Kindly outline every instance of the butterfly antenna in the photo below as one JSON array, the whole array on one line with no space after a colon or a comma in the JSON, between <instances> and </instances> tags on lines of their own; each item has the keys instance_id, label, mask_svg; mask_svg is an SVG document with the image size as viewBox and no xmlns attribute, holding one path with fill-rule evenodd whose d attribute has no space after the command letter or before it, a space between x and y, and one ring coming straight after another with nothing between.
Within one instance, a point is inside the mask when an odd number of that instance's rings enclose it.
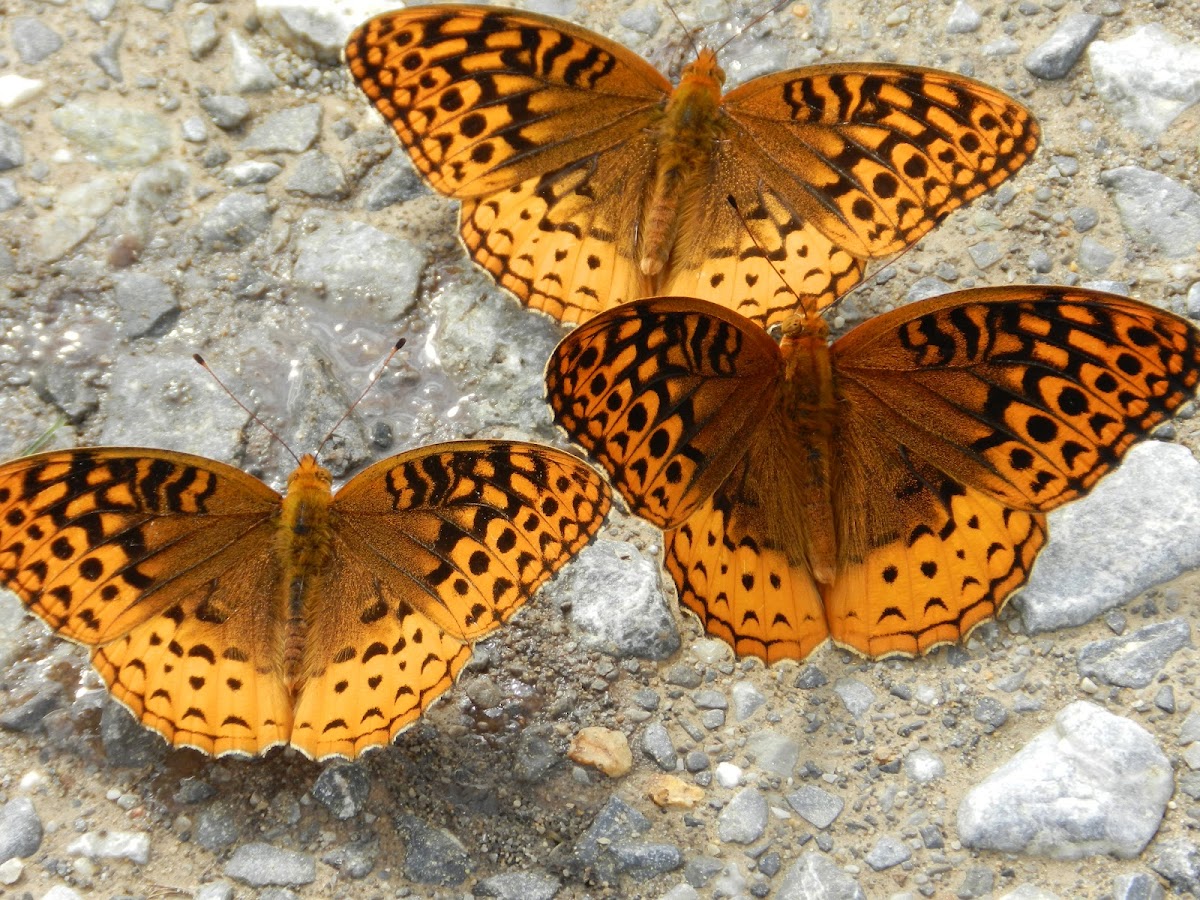
<instances>
[{"instance_id":1,"label":"butterfly antenna","mask_svg":"<svg viewBox=\"0 0 1200 900\"><path fill-rule=\"evenodd\" d=\"M283 447L298 465L300 464L299 458L283 438L279 435L268 425L236 395L232 391L219 377L199 353L193 354L193 360L206 371L237 405L243 409L249 416Z\"/></svg>"},{"instance_id":2,"label":"butterfly antenna","mask_svg":"<svg viewBox=\"0 0 1200 900\"><path fill-rule=\"evenodd\" d=\"M406 338L399 338L389 353L358 397L349 406L320 443L317 448L314 455L319 456L321 450L341 425L371 390L383 375L392 359L406 344Z\"/></svg>"},{"instance_id":3,"label":"butterfly antenna","mask_svg":"<svg viewBox=\"0 0 1200 900\"><path fill-rule=\"evenodd\" d=\"M675 8L669 0L663 0L665 6L682 29L696 56L700 55L700 47L696 42L692 32L685 24Z\"/></svg>"},{"instance_id":4,"label":"butterfly antenna","mask_svg":"<svg viewBox=\"0 0 1200 900\"><path fill-rule=\"evenodd\" d=\"M794 0L778 0L780 1L771 6L757 17L747 24L743 26L716 49L718 53L736 38L745 33L768 18L793 1Z\"/></svg>"}]
</instances>

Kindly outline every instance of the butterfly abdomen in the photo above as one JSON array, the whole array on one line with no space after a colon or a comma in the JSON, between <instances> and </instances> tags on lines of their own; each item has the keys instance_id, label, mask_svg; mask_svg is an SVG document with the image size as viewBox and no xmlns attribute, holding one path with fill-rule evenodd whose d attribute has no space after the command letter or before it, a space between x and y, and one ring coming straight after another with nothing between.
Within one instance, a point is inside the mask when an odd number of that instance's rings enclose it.
<instances>
[{"instance_id":1,"label":"butterfly abdomen","mask_svg":"<svg viewBox=\"0 0 1200 900\"><path fill-rule=\"evenodd\" d=\"M642 273L651 277L663 271L670 257L679 221L689 205L708 183L715 145L722 135L720 103L724 72L717 66L714 52L706 49L685 69L680 82L669 98L657 137L658 151L653 188L646 207L640 263Z\"/></svg>"},{"instance_id":2,"label":"butterfly abdomen","mask_svg":"<svg viewBox=\"0 0 1200 900\"><path fill-rule=\"evenodd\" d=\"M310 598L305 584L320 581L315 577L330 563L333 537L330 519L332 497L330 472L318 465L312 455L305 455L289 479L277 528L280 555L284 568L282 604L288 623L284 654L284 669L290 682L297 675L307 636L308 607L320 598Z\"/></svg>"}]
</instances>

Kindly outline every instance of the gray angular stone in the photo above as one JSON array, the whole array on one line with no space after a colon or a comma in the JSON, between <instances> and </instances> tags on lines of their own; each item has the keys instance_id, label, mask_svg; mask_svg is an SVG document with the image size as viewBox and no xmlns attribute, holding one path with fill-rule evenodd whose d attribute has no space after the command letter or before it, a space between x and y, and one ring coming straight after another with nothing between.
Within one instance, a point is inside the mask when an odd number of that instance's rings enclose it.
<instances>
[{"instance_id":1,"label":"gray angular stone","mask_svg":"<svg viewBox=\"0 0 1200 900\"><path fill-rule=\"evenodd\" d=\"M371 785L370 779L365 768L357 763L342 763L328 766L319 775L312 788L312 795L319 802L335 817L343 820L352 818L361 812L369 796Z\"/></svg>"},{"instance_id":2,"label":"gray angular stone","mask_svg":"<svg viewBox=\"0 0 1200 900\"><path fill-rule=\"evenodd\" d=\"M941 758L927 749L921 748L913 751L905 756L903 766L905 773L909 779L919 784L927 784L937 780L945 775L946 768Z\"/></svg>"},{"instance_id":3,"label":"gray angular stone","mask_svg":"<svg viewBox=\"0 0 1200 900\"><path fill-rule=\"evenodd\" d=\"M198 817L195 830L196 842L205 849L211 852L217 852L231 846L238 840L240 833L235 812L232 807L225 804L217 803L203 810Z\"/></svg>"},{"instance_id":4,"label":"gray angular stone","mask_svg":"<svg viewBox=\"0 0 1200 900\"><path fill-rule=\"evenodd\" d=\"M796 687L805 690L811 690L828 684L828 679L824 672L815 665L809 664L804 667L798 675L794 683Z\"/></svg>"},{"instance_id":5,"label":"gray angular stone","mask_svg":"<svg viewBox=\"0 0 1200 900\"><path fill-rule=\"evenodd\" d=\"M43 825L31 800L26 797L18 797L0 806L0 863L16 858L30 857L39 850L43 836Z\"/></svg>"},{"instance_id":6,"label":"gray angular stone","mask_svg":"<svg viewBox=\"0 0 1200 900\"><path fill-rule=\"evenodd\" d=\"M1174 788L1170 763L1145 728L1085 701L1077 701L1058 713L1052 726L1039 734L1011 759L965 795L957 811L958 833L963 845L975 849L1048 856L1058 859L1077 859L1092 855L1111 854L1124 859L1136 857L1155 834Z\"/></svg>"},{"instance_id":7,"label":"gray angular stone","mask_svg":"<svg viewBox=\"0 0 1200 900\"><path fill-rule=\"evenodd\" d=\"M1164 175L1135 166L1124 166L1102 172L1099 181L1112 192L1124 229L1133 239L1155 249L1172 258L1192 258L1200 241L1200 195L1183 184Z\"/></svg>"},{"instance_id":8,"label":"gray angular stone","mask_svg":"<svg viewBox=\"0 0 1200 900\"><path fill-rule=\"evenodd\" d=\"M1119 40L1110 42L1098 41L1089 48L1089 61L1097 94L1117 116L1121 124L1148 139L1155 139L1188 107L1200 100L1200 46L1186 43L1156 22L1133 29Z\"/></svg>"},{"instance_id":9,"label":"gray angular stone","mask_svg":"<svg viewBox=\"0 0 1200 900\"><path fill-rule=\"evenodd\" d=\"M100 734L106 758L113 765L123 767L140 767L162 760L169 749L167 742L159 733L143 726L126 707L114 700L106 700L101 714Z\"/></svg>"},{"instance_id":10,"label":"gray angular stone","mask_svg":"<svg viewBox=\"0 0 1200 900\"><path fill-rule=\"evenodd\" d=\"M732 686L731 693L734 719L739 722L745 721L766 703L766 698L757 688L754 684L748 681L739 681Z\"/></svg>"},{"instance_id":11,"label":"gray angular stone","mask_svg":"<svg viewBox=\"0 0 1200 900\"><path fill-rule=\"evenodd\" d=\"M1182 838L1176 838L1156 843L1155 851L1149 862L1151 868L1168 881L1173 889L1174 893L1200 895L1200 849L1192 842Z\"/></svg>"},{"instance_id":12,"label":"gray angular stone","mask_svg":"<svg viewBox=\"0 0 1200 900\"><path fill-rule=\"evenodd\" d=\"M302 154L296 161L291 175L286 184L286 190L290 193L322 199L339 199L347 195L349 187L345 172L340 164L334 159L318 150L311 150Z\"/></svg>"},{"instance_id":13,"label":"gray angular stone","mask_svg":"<svg viewBox=\"0 0 1200 900\"><path fill-rule=\"evenodd\" d=\"M699 888L703 887L724 868L724 863L719 859L708 856L698 856L687 862L684 872L684 877L688 884L694 888Z\"/></svg>"},{"instance_id":14,"label":"gray angular stone","mask_svg":"<svg viewBox=\"0 0 1200 900\"><path fill-rule=\"evenodd\" d=\"M696 707L700 709L715 710L724 710L728 708L728 702L725 696L722 692L715 690L700 690L693 695L692 700Z\"/></svg>"},{"instance_id":15,"label":"gray angular stone","mask_svg":"<svg viewBox=\"0 0 1200 900\"><path fill-rule=\"evenodd\" d=\"M6 171L24 164L25 159L22 139L17 129L5 122L0 122L0 171Z\"/></svg>"},{"instance_id":16,"label":"gray angular stone","mask_svg":"<svg viewBox=\"0 0 1200 900\"><path fill-rule=\"evenodd\" d=\"M334 867L342 874L351 879L363 879L373 871L379 855L379 839L373 835L365 839L352 841L331 851L322 857L322 861Z\"/></svg>"},{"instance_id":17,"label":"gray angular stone","mask_svg":"<svg viewBox=\"0 0 1200 900\"><path fill-rule=\"evenodd\" d=\"M769 811L767 799L760 791L753 787L745 787L734 795L718 816L717 823L718 836L721 841L748 844L755 842L761 837L767 826Z\"/></svg>"},{"instance_id":18,"label":"gray angular stone","mask_svg":"<svg viewBox=\"0 0 1200 900\"><path fill-rule=\"evenodd\" d=\"M612 882L618 874L616 861L609 852L609 848L618 843L628 841L650 829L650 822L642 813L617 797L613 796L592 822L591 826L576 841L572 850L572 860L576 869L591 869L599 878Z\"/></svg>"},{"instance_id":19,"label":"gray angular stone","mask_svg":"<svg viewBox=\"0 0 1200 900\"><path fill-rule=\"evenodd\" d=\"M429 190L404 153L393 153L373 172L365 191L363 206L371 212L386 208L397 203L405 202L423 194Z\"/></svg>"},{"instance_id":20,"label":"gray angular stone","mask_svg":"<svg viewBox=\"0 0 1200 900\"><path fill-rule=\"evenodd\" d=\"M993 241L988 240L979 242L969 247L967 252L978 269L985 270L996 264L1003 257L1003 253L997 244Z\"/></svg>"},{"instance_id":21,"label":"gray angular stone","mask_svg":"<svg viewBox=\"0 0 1200 900\"><path fill-rule=\"evenodd\" d=\"M17 188L15 181L12 178L4 177L0 179L0 212L5 212L14 208L20 204L23 198Z\"/></svg>"},{"instance_id":22,"label":"gray angular stone","mask_svg":"<svg viewBox=\"0 0 1200 900\"><path fill-rule=\"evenodd\" d=\"M991 894L994 886L994 873L987 866L972 866L967 871L955 895L960 900L973 900L973 898L982 898Z\"/></svg>"},{"instance_id":23,"label":"gray angular stone","mask_svg":"<svg viewBox=\"0 0 1200 900\"><path fill-rule=\"evenodd\" d=\"M95 51L89 54L89 58L108 76L117 82L123 82L123 77L119 54L125 33L124 29L117 31Z\"/></svg>"},{"instance_id":24,"label":"gray angular stone","mask_svg":"<svg viewBox=\"0 0 1200 900\"><path fill-rule=\"evenodd\" d=\"M683 854L679 847L666 843L645 843L637 841L621 841L612 845L611 851L619 871L632 877L637 880L644 880L681 868L684 862Z\"/></svg>"},{"instance_id":25,"label":"gray angular stone","mask_svg":"<svg viewBox=\"0 0 1200 900\"><path fill-rule=\"evenodd\" d=\"M261 184L268 183L282 171L282 167L275 163L251 160L227 167L221 174L222 180L231 186L238 187L253 184Z\"/></svg>"},{"instance_id":26,"label":"gray angular stone","mask_svg":"<svg viewBox=\"0 0 1200 900\"><path fill-rule=\"evenodd\" d=\"M517 779L526 783L537 783L545 780L566 757L557 743L551 740L552 729L539 726L532 726L524 731L519 739L513 764L514 774Z\"/></svg>"},{"instance_id":27,"label":"gray angular stone","mask_svg":"<svg viewBox=\"0 0 1200 900\"><path fill-rule=\"evenodd\" d=\"M1095 208L1091 207L1073 207L1068 214L1077 232L1084 233L1093 229L1099 223L1099 215Z\"/></svg>"},{"instance_id":28,"label":"gray angular stone","mask_svg":"<svg viewBox=\"0 0 1200 900\"><path fill-rule=\"evenodd\" d=\"M1099 32L1103 21L1101 16L1084 13L1076 13L1065 18L1047 40L1042 43L1027 55L1024 61L1025 69L1035 76L1047 80L1055 80L1064 78Z\"/></svg>"},{"instance_id":29,"label":"gray angular stone","mask_svg":"<svg viewBox=\"0 0 1200 900\"><path fill-rule=\"evenodd\" d=\"M646 558L635 545L623 541L598 540L580 552L571 565L559 577L557 589L560 605L569 606L568 618L586 645L618 658L664 659L673 655L680 647L680 635L662 587L658 562ZM596 585L604 585L604 590L596 591Z\"/></svg>"},{"instance_id":30,"label":"gray angular stone","mask_svg":"<svg viewBox=\"0 0 1200 900\"><path fill-rule=\"evenodd\" d=\"M12 19L10 35L12 46L23 63L33 65L40 63L60 49L63 42L61 37L52 29L39 19L29 16L17 16Z\"/></svg>"},{"instance_id":31,"label":"gray angular stone","mask_svg":"<svg viewBox=\"0 0 1200 900\"><path fill-rule=\"evenodd\" d=\"M316 859L311 855L275 847L269 844L256 842L237 847L223 868L224 875L254 887L277 886L298 886L312 883L316 876Z\"/></svg>"},{"instance_id":32,"label":"gray angular stone","mask_svg":"<svg viewBox=\"0 0 1200 900\"><path fill-rule=\"evenodd\" d=\"M322 122L322 108L320 104L312 103L280 110L268 116L253 128L242 143L242 149L249 153L302 153L310 148L319 136Z\"/></svg>"},{"instance_id":33,"label":"gray angular stone","mask_svg":"<svg viewBox=\"0 0 1200 900\"><path fill-rule=\"evenodd\" d=\"M55 128L70 140L84 149L90 160L109 167L137 168L147 166L173 145L172 132L165 119L157 114L135 109L100 105L94 101L69 103L51 113L51 121Z\"/></svg>"},{"instance_id":34,"label":"gray angular stone","mask_svg":"<svg viewBox=\"0 0 1200 900\"><path fill-rule=\"evenodd\" d=\"M1116 258L1116 254L1111 250L1089 236L1082 239L1077 257L1080 266L1087 274L1100 275L1109 269Z\"/></svg>"},{"instance_id":35,"label":"gray angular stone","mask_svg":"<svg viewBox=\"0 0 1200 900\"><path fill-rule=\"evenodd\" d=\"M173 325L179 313L179 306L172 287L154 275L138 272L125 272L115 278L114 299L121 312L118 328L119 333L128 339L150 335L155 336L166 333Z\"/></svg>"},{"instance_id":36,"label":"gray angular stone","mask_svg":"<svg viewBox=\"0 0 1200 900\"><path fill-rule=\"evenodd\" d=\"M296 297L300 302L330 304L344 317L386 321L396 321L415 305L421 274L427 263L426 251L406 239L393 236L364 223L344 220L324 214L311 213L301 221L301 235L296 241L297 259L291 276Z\"/></svg>"},{"instance_id":37,"label":"gray angular stone","mask_svg":"<svg viewBox=\"0 0 1200 900\"><path fill-rule=\"evenodd\" d=\"M1051 539L1041 553L1027 585L1013 602L1020 612L1027 634L1083 624L1108 609L1121 605L1148 588L1200 566L1200 544L1194 537L1200 533L1200 464L1186 447L1151 440L1130 449L1121 466L1098 484L1088 496L1049 514Z\"/></svg>"},{"instance_id":38,"label":"gray angular stone","mask_svg":"<svg viewBox=\"0 0 1200 900\"><path fill-rule=\"evenodd\" d=\"M834 690L847 710L855 719L859 718L869 711L874 701L874 694L868 686L853 678L845 677L834 683Z\"/></svg>"},{"instance_id":39,"label":"gray angular stone","mask_svg":"<svg viewBox=\"0 0 1200 900\"><path fill-rule=\"evenodd\" d=\"M269 229L272 215L267 198L261 194L235 192L224 197L202 217L195 230L196 238L202 250L210 252L238 250L245 247Z\"/></svg>"},{"instance_id":40,"label":"gray angular stone","mask_svg":"<svg viewBox=\"0 0 1200 900\"><path fill-rule=\"evenodd\" d=\"M928 276L919 279L909 288L905 295L905 301L910 303L949 293L954 289L952 285L938 277Z\"/></svg>"},{"instance_id":41,"label":"gray angular stone","mask_svg":"<svg viewBox=\"0 0 1200 900\"><path fill-rule=\"evenodd\" d=\"M844 807L844 802L841 798L814 785L806 785L786 796L789 806L810 824L819 829L826 829L834 822Z\"/></svg>"},{"instance_id":42,"label":"gray angular stone","mask_svg":"<svg viewBox=\"0 0 1200 900\"><path fill-rule=\"evenodd\" d=\"M1043 249L1037 248L1031 252L1028 258L1028 264L1030 269L1034 272L1040 274L1048 274L1053 268L1053 260L1049 253Z\"/></svg>"},{"instance_id":43,"label":"gray angular stone","mask_svg":"<svg viewBox=\"0 0 1200 900\"><path fill-rule=\"evenodd\" d=\"M231 89L236 93L242 94L268 91L278 86L279 81L270 68L255 52L244 38L237 31L232 31L228 34L231 53L230 73L231 77Z\"/></svg>"},{"instance_id":44,"label":"gray angular stone","mask_svg":"<svg viewBox=\"0 0 1200 900\"><path fill-rule=\"evenodd\" d=\"M462 884L474 870L475 865L466 849L458 838L445 829L433 827L415 816L403 815L397 818L397 827L405 843L405 856L403 866L405 877L420 884L428 884L449 887Z\"/></svg>"},{"instance_id":45,"label":"gray angular stone","mask_svg":"<svg viewBox=\"0 0 1200 900\"><path fill-rule=\"evenodd\" d=\"M188 50L193 60L199 60L205 57L215 49L220 40L220 34L217 27L216 14L210 9L188 19L184 26Z\"/></svg>"},{"instance_id":46,"label":"gray angular stone","mask_svg":"<svg viewBox=\"0 0 1200 900\"><path fill-rule=\"evenodd\" d=\"M47 714L61 706L64 700L64 689L56 683L41 687L35 694L19 704L7 708L0 712L0 727L6 730L29 733L38 730Z\"/></svg>"},{"instance_id":47,"label":"gray angular stone","mask_svg":"<svg viewBox=\"0 0 1200 900\"><path fill-rule=\"evenodd\" d=\"M665 674L665 683L691 689L699 687L703 677L700 671L693 666L681 663L670 666Z\"/></svg>"},{"instance_id":48,"label":"gray angular stone","mask_svg":"<svg viewBox=\"0 0 1200 900\"><path fill-rule=\"evenodd\" d=\"M642 735L641 747L644 753L650 758L662 769L667 772L675 771L678 766L678 755L666 727L662 723L655 722L647 725Z\"/></svg>"},{"instance_id":49,"label":"gray angular stone","mask_svg":"<svg viewBox=\"0 0 1200 900\"><path fill-rule=\"evenodd\" d=\"M1121 687L1142 688L1150 684L1175 652L1190 644L1190 625L1184 618L1178 618L1145 627L1127 635L1084 645L1080 650L1077 665L1081 675Z\"/></svg>"},{"instance_id":50,"label":"gray angular stone","mask_svg":"<svg viewBox=\"0 0 1200 900\"><path fill-rule=\"evenodd\" d=\"M907 844L890 835L881 835L864 858L868 865L876 871L882 871L912 859L912 854Z\"/></svg>"},{"instance_id":51,"label":"gray angular stone","mask_svg":"<svg viewBox=\"0 0 1200 900\"><path fill-rule=\"evenodd\" d=\"M809 851L804 854L784 873L775 896L776 900L866 900L866 895L856 881L823 852Z\"/></svg>"},{"instance_id":52,"label":"gray angular stone","mask_svg":"<svg viewBox=\"0 0 1200 900\"><path fill-rule=\"evenodd\" d=\"M766 772L786 778L791 776L799 760L800 748L799 743L787 735L769 730L750 735L746 745L746 754L751 757L758 768Z\"/></svg>"},{"instance_id":53,"label":"gray angular stone","mask_svg":"<svg viewBox=\"0 0 1200 900\"><path fill-rule=\"evenodd\" d=\"M473 895L504 900L553 900L561 888L561 882L554 877L536 872L521 872L511 871L491 876L478 882L473 888Z\"/></svg>"},{"instance_id":54,"label":"gray angular stone","mask_svg":"<svg viewBox=\"0 0 1200 900\"><path fill-rule=\"evenodd\" d=\"M1165 893L1162 887L1156 879L1144 872L1119 875L1113 881L1112 900L1163 900Z\"/></svg>"},{"instance_id":55,"label":"gray angular stone","mask_svg":"<svg viewBox=\"0 0 1200 900\"><path fill-rule=\"evenodd\" d=\"M964 34L976 32L982 23L982 17L971 5L963 0L957 0L953 9L946 23L945 29L948 34Z\"/></svg>"},{"instance_id":56,"label":"gray angular stone","mask_svg":"<svg viewBox=\"0 0 1200 900\"><path fill-rule=\"evenodd\" d=\"M208 132L204 120L199 116L192 116L183 120L180 124L180 132L182 139L190 143L204 143L208 138Z\"/></svg>"},{"instance_id":57,"label":"gray angular stone","mask_svg":"<svg viewBox=\"0 0 1200 900\"><path fill-rule=\"evenodd\" d=\"M223 130L230 130L238 127L249 118L251 111L250 103L242 97L228 95L210 94L200 98L199 104L204 111L217 126Z\"/></svg>"},{"instance_id":58,"label":"gray angular stone","mask_svg":"<svg viewBox=\"0 0 1200 900\"><path fill-rule=\"evenodd\" d=\"M648 4L642 4L626 10L619 15L618 22L625 27L648 36L655 34L662 22L662 17L656 8Z\"/></svg>"},{"instance_id":59,"label":"gray angular stone","mask_svg":"<svg viewBox=\"0 0 1200 900\"><path fill-rule=\"evenodd\" d=\"M211 784L197 777L188 777L182 778L172 798L175 802L185 805L191 805L207 801L216 795L217 791Z\"/></svg>"},{"instance_id":60,"label":"gray angular stone","mask_svg":"<svg viewBox=\"0 0 1200 900\"><path fill-rule=\"evenodd\" d=\"M1005 707L997 699L990 697L982 697L977 702L972 712L973 718L986 726L989 732L1003 725L1007 721L1008 713Z\"/></svg>"}]
</instances>

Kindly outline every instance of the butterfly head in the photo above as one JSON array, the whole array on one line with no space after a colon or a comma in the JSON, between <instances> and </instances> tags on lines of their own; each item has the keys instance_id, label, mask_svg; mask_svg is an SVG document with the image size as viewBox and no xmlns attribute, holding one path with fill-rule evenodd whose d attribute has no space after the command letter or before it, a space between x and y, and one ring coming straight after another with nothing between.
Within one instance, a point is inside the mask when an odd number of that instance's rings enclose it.
<instances>
[{"instance_id":1,"label":"butterfly head","mask_svg":"<svg viewBox=\"0 0 1200 900\"><path fill-rule=\"evenodd\" d=\"M300 459L297 467L290 475L288 479L288 493L301 493L314 490L319 493L330 493L332 488L332 477L330 471L319 464L313 454L304 454Z\"/></svg>"},{"instance_id":2,"label":"butterfly head","mask_svg":"<svg viewBox=\"0 0 1200 900\"><path fill-rule=\"evenodd\" d=\"M694 61L685 66L680 78L679 88L704 86L709 88L719 98L726 76L723 70L718 64L716 50L709 48L702 48Z\"/></svg>"}]
</instances>

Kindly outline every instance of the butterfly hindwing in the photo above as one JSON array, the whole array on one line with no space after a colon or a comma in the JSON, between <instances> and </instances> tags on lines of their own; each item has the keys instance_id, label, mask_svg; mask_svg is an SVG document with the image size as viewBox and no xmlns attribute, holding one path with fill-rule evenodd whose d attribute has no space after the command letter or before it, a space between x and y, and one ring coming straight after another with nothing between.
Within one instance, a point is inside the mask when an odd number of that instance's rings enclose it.
<instances>
[{"instance_id":1,"label":"butterfly hindwing","mask_svg":"<svg viewBox=\"0 0 1200 900\"><path fill-rule=\"evenodd\" d=\"M347 484L334 500L337 540L333 566L313 585L310 616L325 627L308 633L292 743L313 756L354 755L362 746L389 740L451 686L475 642L498 628L555 572L592 539L608 511L611 496L601 477L584 462L560 451L529 444L498 442L452 442L405 453L370 467Z\"/></svg>"},{"instance_id":2,"label":"butterfly hindwing","mask_svg":"<svg viewBox=\"0 0 1200 900\"><path fill-rule=\"evenodd\" d=\"M681 526L666 533L665 566L675 582L680 602L698 616L706 632L729 643L739 655L755 655L770 663L783 659L802 659L829 636L819 588L806 568L792 561L763 518L765 510L745 488L746 467L744 463Z\"/></svg>"},{"instance_id":3,"label":"butterfly hindwing","mask_svg":"<svg viewBox=\"0 0 1200 900\"><path fill-rule=\"evenodd\" d=\"M717 488L746 450L740 435L772 404L781 373L778 347L766 333L738 315L710 304L711 316L690 313L694 301L683 298L658 298L614 308L582 325L564 339L551 356L546 373L547 396L557 423L608 471L614 483L636 513L667 529L681 523Z\"/></svg>"}]
</instances>

